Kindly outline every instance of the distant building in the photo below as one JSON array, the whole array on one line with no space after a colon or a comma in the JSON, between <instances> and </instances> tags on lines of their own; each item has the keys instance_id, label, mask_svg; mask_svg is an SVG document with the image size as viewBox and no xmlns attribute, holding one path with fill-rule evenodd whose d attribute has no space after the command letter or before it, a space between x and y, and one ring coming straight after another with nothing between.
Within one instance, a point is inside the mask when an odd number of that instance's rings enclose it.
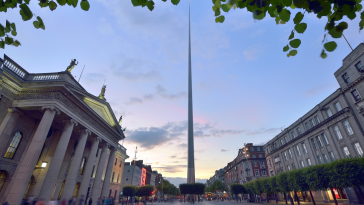
<instances>
[{"instance_id":1,"label":"distant building","mask_svg":"<svg viewBox=\"0 0 364 205\"><path fill-rule=\"evenodd\" d=\"M216 180L221 181L223 183L225 183L224 168L223 168L219 170L216 170L214 176L210 177L207 181L205 185L208 186L212 185Z\"/></svg>"},{"instance_id":2,"label":"distant building","mask_svg":"<svg viewBox=\"0 0 364 205\"><path fill-rule=\"evenodd\" d=\"M159 172L153 173L152 169L150 165L145 165L143 164L143 160L139 160L137 161L133 160L132 162L126 162L124 165L121 190L125 185L131 185L139 187L145 185L151 185L155 186L156 182L156 177L158 173Z\"/></svg>"},{"instance_id":3,"label":"distant building","mask_svg":"<svg viewBox=\"0 0 364 205\"><path fill-rule=\"evenodd\" d=\"M269 176L267 172L267 164L265 156L264 147L262 146L254 146L253 143L246 143L243 148L239 149L238 156L234 160L227 164L228 165L224 168L225 180L225 185L229 188L229 184L238 183L243 184L247 182L255 179Z\"/></svg>"},{"instance_id":4,"label":"distant building","mask_svg":"<svg viewBox=\"0 0 364 205\"><path fill-rule=\"evenodd\" d=\"M269 171L272 176L283 172L319 164L328 163L338 159L363 156L364 136L364 120L363 116L364 112L364 102L363 98L364 94L364 44L362 43L344 59L342 65L334 74L340 86L340 88L333 93L271 140L264 146L267 157ZM315 200L318 202L329 202L333 203L335 197L341 203L362 203L356 193L360 190L356 188L347 188L341 189L334 189L335 195L333 197L330 191L324 191L312 192ZM309 193L303 192L299 192L299 197L303 200L310 201Z\"/></svg>"}]
</instances>

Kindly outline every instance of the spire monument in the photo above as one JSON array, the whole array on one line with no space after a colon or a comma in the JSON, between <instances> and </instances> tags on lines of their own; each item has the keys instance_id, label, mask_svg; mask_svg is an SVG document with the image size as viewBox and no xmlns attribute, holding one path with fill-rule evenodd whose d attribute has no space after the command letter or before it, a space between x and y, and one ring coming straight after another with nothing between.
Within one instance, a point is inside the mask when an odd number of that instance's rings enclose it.
<instances>
[{"instance_id":1,"label":"spire monument","mask_svg":"<svg viewBox=\"0 0 364 205\"><path fill-rule=\"evenodd\" d=\"M193 113L192 92L192 81L191 60L191 43L190 22L190 0L189 3L189 37L188 58L188 156L187 177L187 182L188 184L193 183L195 183L195 173L194 146L193 125Z\"/></svg>"}]
</instances>

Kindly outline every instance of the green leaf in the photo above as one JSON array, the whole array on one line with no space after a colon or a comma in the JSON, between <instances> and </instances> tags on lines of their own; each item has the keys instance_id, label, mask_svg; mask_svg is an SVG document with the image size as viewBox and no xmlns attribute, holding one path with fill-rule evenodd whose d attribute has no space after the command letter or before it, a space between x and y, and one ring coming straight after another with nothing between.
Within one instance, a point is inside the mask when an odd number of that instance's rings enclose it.
<instances>
[{"instance_id":1,"label":"green leaf","mask_svg":"<svg viewBox=\"0 0 364 205\"><path fill-rule=\"evenodd\" d=\"M215 7L217 8L221 8L221 1L220 0L216 0L215 3ZM172 0L172 1L173 1L174 0Z\"/></svg>"},{"instance_id":2,"label":"green leaf","mask_svg":"<svg viewBox=\"0 0 364 205\"><path fill-rule=\"evenodd\" d=\"M301 22L304 16L301 12L298 12L295 16L293 20L294 24L297 24Z\"/></svg>"},{"instance_id":3,"label":"green leaf","mask_svg":"<svg viewBox=\"0 0 364 205\"><path fill-rule=\"evenodd\" d=\"M8 33L11 31L11 26L9 25L11 25L9 21L6 20L6 23L5 32Z\"/></svg>"},{"instance_id":4,"label":"green leaf","mask_svg":"<svg viewBox=\"0 0 364 205\"><path fill-rule=\"evenodd\" d=\"M295 38L294 37L294 32L292 30L288 40Z\"/></svg>"},{"instance_id":5,"label":"green leaf","mask_svg":"<svg viewBox=\"0 0 364 205\"><path fill-rule=\"evenodd\" d=\"M39 2L39 6L43 8L44 7L48 7L48 0L43 0L45 1L41 1Z\"/></svg>"},{"instance_id":6,"label":"green leaf","mask_svg":"<svg viewBox=\"0 0 364 205\"><path fill-rule=\"evenodd\" d=\"M4 50L5 46L5 42L4 41L0 41L0 48L3 48Z\"/></svg>"},{"instance_id":7,"label":"green leaf","mask_svg":"<svg viewBox=\"0 0 364 205\"><path fill-rule=\"evenodd\" d=\"M289 52L290 56L295 56L297 54L297 50L292 50Z\"/></svg>"},{"instance_id":8,"label":"green leaf","mask_svg":"<svg viewBox=\"0 0 364 205\"><path fill-rule=\"evenodd\" d=\"M19 6L21 10L20 11L20 15L21 15L23 20L25 21L30 20L33 16L33 15L29 8L26 4L23 4L19 5Z\"/></svg>"},{"instance_id":9,"label":"green leaf","mask_svg":"<svg viewBox=\"0 0 364 205\"><path fill-rule=\"evenodd\" d=\"M67 2L67 0L57 0L57 3L62 6L64 6Z\"/></svg>"},{"instance_id":10,"label":"green leaf","mask_svg":"<svg viewBox=\"0 0 364 205\"><path fill-rule=\"evenodd\" d=\"M280 20L279 16L278 18L277 16L275 19L277 26L279 24Z\"/></svg>"},{"instance_id":11,"label":"green leaf","mask_svg":"<svg viewBox=\"0 0 364 205\"><path fill-rule=\"evenodd\" d=\"M57 8L57 4L53 1L50 1L49 3L49 7L51 11L55 10Z\"/></svg>"},{"instance_id":12,"label":"green leaf","mask_svg":"<svg viewBox=\"0 0 364 205\"><path fill-rule=\"evenodd\" d=\"M0 37L6 36L5 35L5 29L0 23Z\"/></svg>"},{"instance_id":13,"label":"green leaf","mask_svg":"<svg viewBox=\"0 0 364 205\"><path fill-rule=\"evenodd\" d=\"M78 3L78 0L71 0L72 4L73 7L76 8Z\"/></svg>"},{"instance_id":14,"label":"green leaf","mask_svg":"<svg viewBox=\"0 0 364 205\"><path fill-rule=\"evenodd\" d=\"M178 5L180 1L181 0L171 0L172 4L174 5Z\"/></svg>"},{"instance_id":15,"label":"green leaf","mask_svg":"<svg viewBox=\"0 0 364 205\"><path fill-rule=\"evenodd\" d=\"M263 12L259 10L255 10L253 13L253 18L259 20L263 19L265 16L265 12Z\"/></svg>"},{"instance_id":16,"label":"green leaf","mask_svg":"<svg viewBox=\"0 0 364 205\"><path fill-rule=\"evenodd\" d=\"M9 37L5 37L5 42L8 46L9 45L13 44L13 38Z\"/></svg>"},{"instance_id":17,"label":"green leaf","mask_svg":"<svg viewBox=\"0 0 364 205\"><path fill-rule=\"evenodd\" d=\"M146 4L149 10L152 11L153 11L154 7L154 2L152 1L147 1ZM88 9L90 7L88 4ZM84 2L83 0L82 2ZM81 6L82 8L82 5Z\"/></svg>"},{"instance_id":18,"label":"green leaf","mask_svg":"<svg viewBox=\"0 0 364 205\"><path fill-rule=\"evenodd\" d=\"M330 37L337 38L341 38L342 34L342 32L338 31L334 28L330 30L329 31L328 33L332 36Z\"/></svg>"},{"instance_id":19,"label":"green leaf","mask_svg":"<svg viewBox=\"0 0 364 205\"><path fill-rule=\"evenodd\" d=\"M220 16L221 14L220 9L216 9L215 12L215 16Z\"/></svg>"},{"instance_id":20,"label":"green leaf","mask_svg":"<svg viewBox=\"0 0 364 205\"><path fill-rule=\"evenodd\" d=\"M292 5L292 0L283 0L283 4L288 7Z\"/></svg>"},{"instance_id":21,"label":"green leaf","mask_svg":"<svg viewBox=\"0 0 364 205\"><path fill-rule=\"evenodd\" d=\"M284 52L287 52L289 49L289 45L286 45L283 49Z\"/></svg>"},{"instance_id":22,"label":"green leaf","mask_svg":"<svg viewBox=\"0 0 364 205\"><path fill-rule=\"evenodd\" d=\"M20 45L21 45L19 41L17 40L16 39L13 43L14 46L17 47Z\"/></svg>"},{"instance_id":23,"label":"green leaf","mask_svg":"<svg viewBox=\"0 0 364 205\"><path fill-rule=\"evenodd\" d=\"M81 1L80 5L82 10L87 11L89 10L90 6L89 2L85 0L84 0L82 1ZM154 8L154 2L152 1L147 1L147 6L150 11L152 11Z\"/></svg>"},{"instance_id":24,"label":"green leaf","mask_svg":"<svg viewBox=\"0 0 364 205\"><path fill-rule=\"evenodd\" d=\"M221 7L224 12L228 12L230 10L231 6L229 8L228 4L222 4L222 6Z\"/></svg>"},{"instance_id":25,"label":"green leaf","mask_svg":"<svg viewBox=\"0 0 364 205\"><path fill-rule=\"evenodd\" d=\"M340 22L336 27L336 31L341 32L346 29L348 28L348 24L345 22Z\"/></svg>"},{"instance_id":26,"label":"green leaf","mask_svg":"<svg viewBox=\"0 0 364 205\"><path fill-rule=\"evenodd\" d=\"M293 4L298 8L303 8L305 4L305 0L293 0Z\"/></svg>"},{"instance_id":27,"label":"green leaf","mask_svg":"<svg viewBox=\"0 0 364 205\"><path fill-rule=\"evenodd\" d=\"M276 11L276 7L271 6L271 7L268 8L268 13L269 13L271 17L276 17L276 14L273 12Z\"/></svg>"},{"instance_id":28,"label":"green leaf","mask_svg":"<svg viewBox=\"0 0 364 205\"><path fill-rule=\"evenodd\" d=\"M324 50L325 49L323 49L320 55L321 57L321 58L325 59L327 56L327 55Z\"/></svg>"},{"instance_id":29,"label":"green leaf","mask_svg":"<svg viewBox=\"0 0 364 205\"><path fill-rule=\"evenodd\" d=\"M290 44L290 46L294 48L298 48L300 46L301 42L301 40L299 39L293 39L295 40L291 40L289 44Z\"/></svg>"},{"instance_id":30,"label":"green leaf","mask_svg":"<svg viewBox=\"0 0 364 205\"><path fill-rule=\"evenodd\" d=\"M337 46L336 42L332 41L330 42L328 42L324 44L324 48L329 52L330 52L334 51L337 47Z\"/></svg>"},{"instance_id":31,"label":"green leaf","mask_svg":"<svg viewBox=\"0 0 364 205\"><path fill-rule=\"evenodd\" d=\"M27 4L29 4L30 0L25 0L23 1Z\"/></svg>"},{"instance_id":32,"label":"green leaf","mask_svg":"<svg viewBox=\"0 0 364 205\"><path fill-rule=\"evenodd\" d=\"M279 14L280 19L285 22L288 22L289 21L291 12L288 10L284 8L283 10L282 8L282 10Z\"/></svg>"},{"instance_id":33,"label":"green leaf","mask_svg":"<svg viewBox=\"0 0 364 205\"><path fill-rule=\"evenodd\" d=\"M40 29L39 28L40 23L37 21L33 21L33 24L36 29Z\"/></svg>"},{"instance_id":34,"label":"green leaf","mask_svg":"<svg viewBox=\"0 0 364 205\"><path fill-rule=\"evenodd\" d=\"M301 24L297 24L295 27L295 30L299 33L304 33L304 32L307 28L307 24L305 23L299 23Z\"/></svg>"},{"instance_id":35,"label":"green leaf","mask_svg":"<svg viewBox=\"0 0 364 205\"><path fill-rule=\"evenodd\" d=\"M17 35L17 32L13 30L11 33L14 37L15 36Z\"/></svg>"},{"instance_id":36,"label":"green leaf","mask_svg":"<svg viewBox=\"0 0 364 205\"><path fill-rule=\"evenodd\" d=\"M11 23L11 26L12 30L16 31L16 28L15 23Z\"/></svg>"},{"instance_id":37,"label":"green leaf","mask_svg":"<svg viewBox=\"0 0 364 205\"><path fill-rule=\"evenodd\" d=\"M217 18L218 22L223 23L225 21L225 17L222 15L218 17Z\"/></svg>"}]
</instances>

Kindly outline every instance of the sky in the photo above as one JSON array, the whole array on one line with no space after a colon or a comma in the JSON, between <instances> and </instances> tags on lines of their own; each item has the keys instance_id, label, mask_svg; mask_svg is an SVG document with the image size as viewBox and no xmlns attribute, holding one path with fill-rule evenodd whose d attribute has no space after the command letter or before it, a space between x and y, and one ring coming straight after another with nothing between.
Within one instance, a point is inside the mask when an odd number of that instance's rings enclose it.
<instances>
[{"instance_id":1,"label":"sky","mask_svg":"<svg viewBox=\"0 0 364 205\"><path fill-rule=\"evenodd\" d=\"M5 25L5 19L16 23L20 47L8 46L0 51L0 56L7 55L32 74L64 71L72 59L76 58L79 63L71 73L78 79L84 66L86 66L79 83L90 93L98 96L104 82L107 86L105 97L110 104L117 118L123 116L122 127L126 127L125 140L120 142L127 148L128 161L134 159L134 150L138 147L137 160L143 160L169 180L177 185L186 181L187 169L187 132L188 0L182 0L178 6L159 0L155 0L155 9L151 12L147 8L133 7L130 0L96 0L90 2L91 6L88 12L82 11L80 7L59 6L55 11L37 6L37 1L31 1L30 7L34 14L43 18L46 30L35 29L31 21L23 22L17 9L10 10L6 13L0 12L0 23ZM296 56L287 58L286 54L282 51L294 26L292 21L286 24L276 25L274 19L269 16L262 20L254 20L251 13L240 9L232 10L227 14L224 24L216 23L211 1L205 0L191 0L191 25L194 126L196 181L203 182L214 174L215 170L222 168L236 157L238 149L246 143L261 145L270 140L336 90L339 86L333 74L342 64L342 59L350 53L351 49L343 38L336 40L338 48L325 59L320 58L326 18L317 19L314 14L306 14L303 21L309 25L304 34L295 34L303 41ZM359 31L359 18L352 21L346 20L350 26L344 33L353 48L363 41L363 36ZM292 15L300 10L294 9Z\"/></svg>"}]
</instances>

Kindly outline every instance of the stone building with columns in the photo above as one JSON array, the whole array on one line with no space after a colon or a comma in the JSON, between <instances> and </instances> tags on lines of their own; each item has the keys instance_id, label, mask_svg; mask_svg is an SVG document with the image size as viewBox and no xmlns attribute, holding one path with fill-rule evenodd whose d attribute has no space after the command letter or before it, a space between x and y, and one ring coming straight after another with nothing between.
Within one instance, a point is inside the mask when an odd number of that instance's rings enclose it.
<instances>
[{"instance_id":1,"label":"stone building with columns","mask_svg":"<svg viewBox=\"0 0 364 205\"><path fill-rule=\"evenodd\" d=\"M62 72L34 74L28 72L5 54L4 59L0 59L0 154L0 204L7 202L11 205L19 205L23 199L29 196L33 196L46 201L76 198L78 202L82 198L92 199L96 205L98 198L110 196L110 190L114 182L110 183L115 163L115 156L120 161L124 161L127 157L125 148L117 142L125 138L124 134L109 104L105 98L105 92L106 86L103 87L101 94L97 97L87 92L74 78L70 73L73 67Z\"/></svg>"}]
</instances>

